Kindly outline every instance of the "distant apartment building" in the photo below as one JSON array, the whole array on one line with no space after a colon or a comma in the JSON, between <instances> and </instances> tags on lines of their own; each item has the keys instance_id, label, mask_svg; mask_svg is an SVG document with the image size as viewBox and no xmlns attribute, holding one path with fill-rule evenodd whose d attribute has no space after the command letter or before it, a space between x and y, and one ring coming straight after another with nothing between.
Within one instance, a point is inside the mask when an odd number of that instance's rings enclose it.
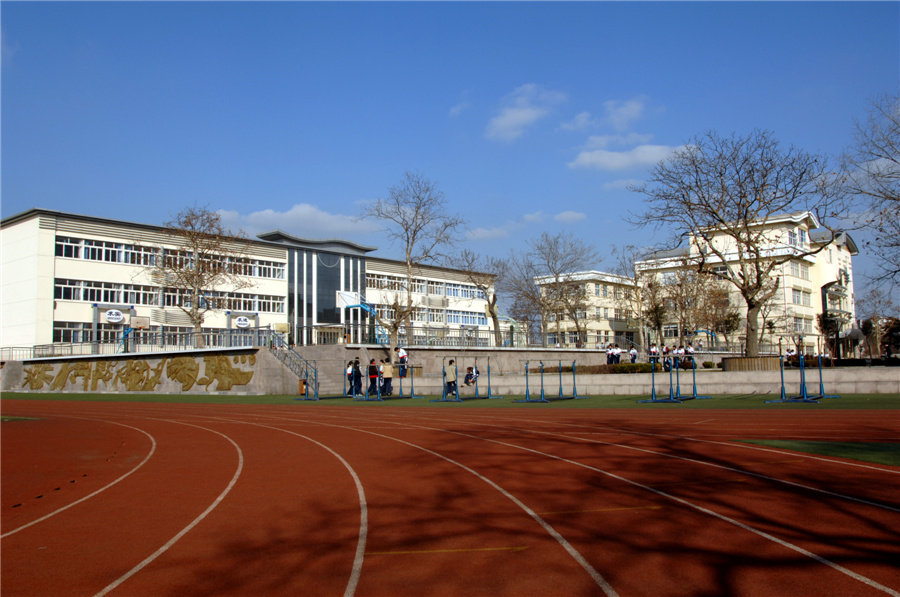
<instances>
[{"instance_id":1,"label":"distant apartment building","mask_svg":"<svg viewBox=\"0 0 900 597\"><path fill-rule=\"evenodd\" d=\"M636 318L637 295L635 282L630 278L598 271L571 272L558 279L551 277L541 277L534 280L540 286L546 321L544 326L547 345L566 347L595 347L610 343L628 346L635 343L640 344L639 324Z\"/></svg>"},{"instance_id":2,"label":"distant apartment building","mask_svg":"<svg viewBox=\"0 0 900 597\"><path fill-rule=\"evenodd\" d=\"M846 335L855 322L852 258L859 253L856 244L846 232L834 233L821 227L815 216L808 211L767 218L751 225L752 232L759 235L760 259L782 261L771 273L773 283L777 283L777 291L761 312L761 343L775 349L788 346L802 336L803 348L808 353L823 351L825 346L816 318L822 313L839 324L839 334ZM695 234L689 236L686 245L674 250L657 253L636 265L643 285L652 279L663 288L672 288L685 270L695 270L698 262L704 259L707 267L727 276L740 276L740 256L731 237L713 230L705 233L706 240ZM663 327L663 342L671 342L678 338L690 338L697 330L697 325L686 325L672 316L678 311L672 308L674 299L669 299L666 310L669 318ZM722 281L717 286L727 290L731 308L735 309L741 321L746 319L747 309L733 284ZM725 256L724 261L703 246L708 240ZM736 343L745 341L746 329L741 328L734 332Z\"/></svg>"}]
</instances>

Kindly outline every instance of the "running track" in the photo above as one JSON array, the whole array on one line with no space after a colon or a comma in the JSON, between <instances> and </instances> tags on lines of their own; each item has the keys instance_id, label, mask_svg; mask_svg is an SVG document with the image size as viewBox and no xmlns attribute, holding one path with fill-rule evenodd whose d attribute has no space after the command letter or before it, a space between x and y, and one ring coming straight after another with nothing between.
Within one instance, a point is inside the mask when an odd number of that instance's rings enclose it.
<instances>
[{"instance_id":1,"label":"running track","mask_svg":"<svg viewBox=\"0 0 900 597\"><path fill-rule=\"evenodd\" d=\"M761 438L900 442L896 411L711 411L551 409L380 408L376 405L231 406L2 400L3 414L38 418L2 424L2 493L0 537L3 597L212 595L371 596L717 596L900 595L900 468L733 444L732 439Z\"/></svg>"}]
</instances>

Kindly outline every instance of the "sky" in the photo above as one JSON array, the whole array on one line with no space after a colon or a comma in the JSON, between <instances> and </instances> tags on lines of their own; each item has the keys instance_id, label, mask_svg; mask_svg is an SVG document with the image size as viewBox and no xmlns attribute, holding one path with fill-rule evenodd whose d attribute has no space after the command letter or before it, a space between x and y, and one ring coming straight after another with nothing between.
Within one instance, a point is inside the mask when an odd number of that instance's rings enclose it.
<instances>
[{"instance_id":1,"label":"sky","mask_svg":"<svg viewBox=\"0 0 900 597\"><path fill-rule=\"evenodd\" d=\"M640 211L643 195L628 190L671 152L707 130L727 135L766 128L783 144L833 157L851 143L855 120L864 120L871 98L900 86L900 2L1 2L2 74L0 81L0 214L4 218L34 207L160 225L187 206L200 205L219 211L228 227L254 234L275 229L309 239L341 238L378 248L375 256L399 258L377 222L359 219L366 203L382 197L411 170L431 180L446 197L448 211L464 216L470 229L459 238L461 245L483 255L504 256L544 233L568 232L599 249L598 269L612 271L611 247L653 245L659 236L625 222L628 212ZM870 266L863 253L854 261L857 274Z\"/></svg>"}]
</instances>

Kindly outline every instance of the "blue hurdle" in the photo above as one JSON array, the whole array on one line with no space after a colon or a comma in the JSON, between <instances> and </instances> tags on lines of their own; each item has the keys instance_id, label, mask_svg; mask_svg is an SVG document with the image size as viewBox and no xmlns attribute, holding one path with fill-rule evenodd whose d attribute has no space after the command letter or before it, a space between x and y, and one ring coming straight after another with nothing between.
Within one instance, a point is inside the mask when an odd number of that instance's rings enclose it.
<instances>
[{"instance_id":1,"label":"blue hurdle","mask_svg":"<svg viewBox=\"0 0 900 597\"><path fill-rule=\"evenodd\" d=\"M799 356L801 381L800 388L800 394L789 398L786 396L784 380L784 359L780 355L779 360L781 372L781 398L776 400L770 400L764 402L766 403L790 403L795 402L814 403L818 404L818 401L810 398L807 392L805 377L805 365L804 367L805 356L801 353Z\"/></svg>"},{"instance_id":2,"label":"blue hurdle","mask_svg":"<svg viewBox=\"0 0 900 597\"><path fill-rule=\"evenodd\" d=\"M446 383L446 367L444 363L446 356L442 361L442 397L438 399L433 399L429 402L462 402L462 401L459 395L458 368L455 362L453 365L456 376L456 381L454 394L448 397Z\"/></svg>"},{"instance_id":3,"label":"blue hurdle","mask_svg":"<svg viewBox=\"0 0 900 597\"><path fill-rule=\"evenodd\" d=\"M672 368L670 368L669 373L670 377L669 394L668 398L658 398L655 385L655 371L656 361L654 360L651 364L651 377L652 391L650 399L635 401L638 403L675 403L682 404L681 400L675 398L672 381Z\"/></svg>"},{"instance_id":4,"label":"blue hurdle","mask_svg":"<svg viewBox=\"0 0 900 597\"><path fill-rule=\"evenodd\" d=\"M840 398L840 395L828 395L825 393L823 380L822 361L822 356L818 355L819 384L819 394L809 398L815 399L819 399Z\"/></svg>"},{"instance_id":5,"label":"blue hurdle","mask_svg":"<svg viewBox=\"0 0 900 597\"><path fill-rule=\"evenodd\" d=\"M531 399L529 387L528 367L529 363L527 360L525 363L526 391L525 399L515 400L512 402L519 403L539 403L541 402L546 403L550 402L544 397L543 377L544 367L543 362L540 363L541 371L541 395L540 399Z\"/></svg>"}]
</instances>

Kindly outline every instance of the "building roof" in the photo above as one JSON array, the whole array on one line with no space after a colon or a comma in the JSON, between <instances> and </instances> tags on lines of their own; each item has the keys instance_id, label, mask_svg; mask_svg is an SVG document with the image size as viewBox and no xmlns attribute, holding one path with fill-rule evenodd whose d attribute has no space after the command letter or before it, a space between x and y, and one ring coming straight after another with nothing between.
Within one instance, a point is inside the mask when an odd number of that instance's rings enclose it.
<instances>
[{"instance_id":1,"label":"building roof","mask_svg":"<svg viewBox=\"0 0 900 597\"><path fill-rule=\"evenodd\" d=\"M275 230L257 234L258 238L268 241L297 248L302 248L323 251L340 254L344 254L364 256L367 253L377 250L377 247L372 247L359 244L347 240L339 239L312 239L297 237L280 230Z\"/></svg>"},{"instance_id":2,"label":"building roof","mask_svg":"<svg viewBox=\"0 0 900 597\"><path fill-rule=\"evenodd\" d=\"M629 277L593 270L574 272L565 274L564 281L569 282L582 282L597 281L625 285L634 285L634 281ZM538 285L549 284L554 282L554 276L539 276L534 279Z\"/></svg>"}]
</instances>

